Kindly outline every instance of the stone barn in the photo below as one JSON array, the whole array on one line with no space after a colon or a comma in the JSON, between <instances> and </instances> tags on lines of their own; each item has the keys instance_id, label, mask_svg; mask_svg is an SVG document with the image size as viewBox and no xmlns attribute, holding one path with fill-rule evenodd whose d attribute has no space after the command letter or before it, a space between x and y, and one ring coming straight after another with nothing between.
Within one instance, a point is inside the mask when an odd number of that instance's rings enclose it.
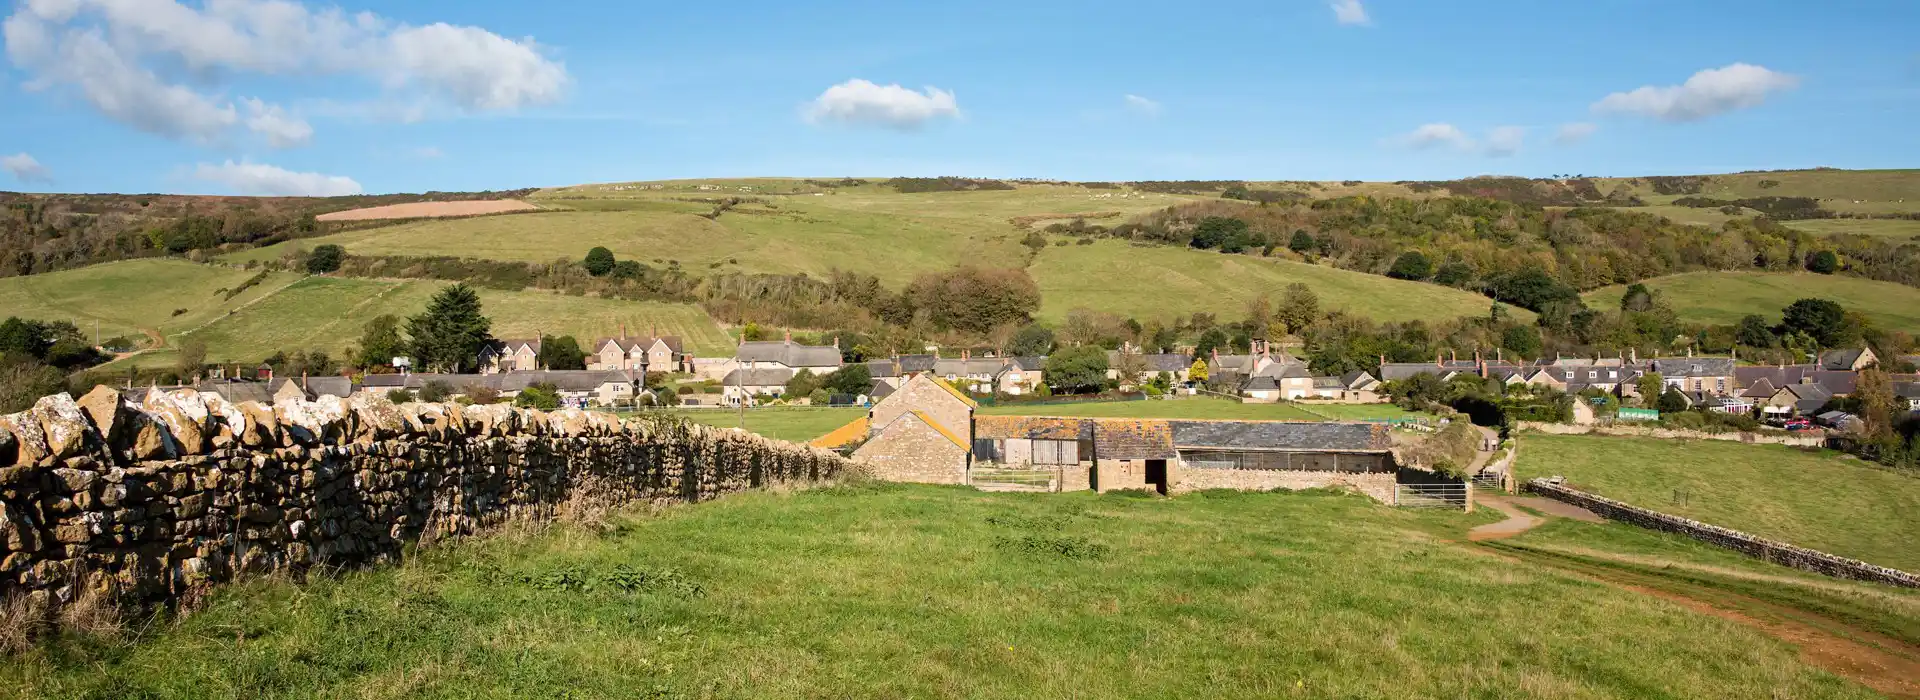
<instances>
[{"instance_id":1,"label":"stone barn","mask_svg":"<svg viewBox=\"0 0 1920 700\"><path fill-rule=\"evenodd\" d=\"M956 389L931 375L919 374L914 376L868 411L868 440L853 452L853 456L868 465L876 477L887 480L947 484L966 484L971 454L973 412L977 404Z\"/></svg>"},{"instance_id":2,"label":"stone barn","mask_svg":"<svg viewBox=\"0 0 1920 700\"><path fill-rule=\"evenodd\" d=\"M1382 501L1391 501L1397 474L1387 425L1363 423L1334 423L1178 420L1168 422L1181 467L1171 489L1176 492L1215 488L1266 490L1278 488L1296 489L1335 486L1350 487Z\"/></svg>"}]
</instances>

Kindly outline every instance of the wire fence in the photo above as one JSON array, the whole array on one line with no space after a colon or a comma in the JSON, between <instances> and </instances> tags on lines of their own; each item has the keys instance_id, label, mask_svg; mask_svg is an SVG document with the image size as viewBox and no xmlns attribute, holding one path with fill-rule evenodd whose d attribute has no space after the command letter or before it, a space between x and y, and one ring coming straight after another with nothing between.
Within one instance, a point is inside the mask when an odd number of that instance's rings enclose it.
<instances>
[{"instance_id":1,"label":"wire fence","mask_svg":"<svg viewBox=\"0 0 1920 700\"><path fill-rule=\"evenodd\" d=\"M1452 508L1465 509L1469 501L1472 485L1464 483L1458 484L1396 484L1394 505L1409 508Z\"/></svg>"}]
</instances>

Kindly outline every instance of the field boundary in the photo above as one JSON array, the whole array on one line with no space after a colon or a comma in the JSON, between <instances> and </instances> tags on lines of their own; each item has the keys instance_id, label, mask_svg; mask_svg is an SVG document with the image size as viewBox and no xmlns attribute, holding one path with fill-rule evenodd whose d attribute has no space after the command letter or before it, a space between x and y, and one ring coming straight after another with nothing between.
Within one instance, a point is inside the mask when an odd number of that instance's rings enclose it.
<instances>
[{"instance_id":1,"label":"field boundary","mask_svg":"<svg viewBox=\"0 0 1920 700\"><path fill-rule=\"evenodd\" d=\"M1636 506L1582 491L1544 479L1532 479L1525 483L1526 491L1584 508L1606 518L1654 530L1673 533L1773 563L1837 578L1866 581L1920 589L1920 575L1769 539L1746 533Z\"/></svg>"}]
</instances>

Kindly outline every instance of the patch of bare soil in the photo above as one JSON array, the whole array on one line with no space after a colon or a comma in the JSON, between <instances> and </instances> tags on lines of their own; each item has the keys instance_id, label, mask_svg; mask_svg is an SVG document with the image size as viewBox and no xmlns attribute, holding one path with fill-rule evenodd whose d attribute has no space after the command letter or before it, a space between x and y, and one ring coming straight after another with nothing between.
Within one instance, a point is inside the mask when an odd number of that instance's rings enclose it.
<instances>
[{"instance_id":1,"label":"patch of bare soil","mask_svg":"<svg viewBox=\"0 0 1920 700\"><path fill-rule=\"evenodd\" d=\"M518 200L478 200L470 201L420 202L388 205L321 214L315 217L318 221L346 221L448 217L481 215L536 210L540 207Z\"/></svg>"}]
</instances>

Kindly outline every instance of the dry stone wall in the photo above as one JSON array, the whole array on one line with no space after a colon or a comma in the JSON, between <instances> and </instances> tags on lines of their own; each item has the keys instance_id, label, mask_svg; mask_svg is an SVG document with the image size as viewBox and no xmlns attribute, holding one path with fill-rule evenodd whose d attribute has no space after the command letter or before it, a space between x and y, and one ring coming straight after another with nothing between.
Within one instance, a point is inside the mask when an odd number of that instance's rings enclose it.
<instances>
[{"instance_id":1,"label":"dry stone wall","mask_svg":"<svg viewBox=\"0 0 1920 700\"><path fill-rule=\"evenodd\" d=\"M1763 538L1747 533L1635 506L1540 479L1534 479L1526 483L1526 490L1587 509L1605 518L1661 531L1674 533L1770 562L1838 578L1877 582L1910 588L1920 588L1920 575Z\"/></svg>"},{"instance_id":2,"label":"dry stone wall","mask_svg":"<svg viewBox=\"0 0 1920 700\"><path fill-rule=\"evenodd\" d=\"M502 405L394 404L378 396L234 405L211 393L151 391L139 405L102 386L77 401L65 394L43 398L30 411L0 417L0 597L24 597L29 609L47 612L91 589L122 602L155 603L243 574L302 572L314 566L348 566L388 560L417 538L464 534L507 517L547 517L567 502L694 501L775 482L830 479L857 467L836 453L683 422L619 419L609 414L572 410L544 412Z\"/></svg>"}]
</instances>

